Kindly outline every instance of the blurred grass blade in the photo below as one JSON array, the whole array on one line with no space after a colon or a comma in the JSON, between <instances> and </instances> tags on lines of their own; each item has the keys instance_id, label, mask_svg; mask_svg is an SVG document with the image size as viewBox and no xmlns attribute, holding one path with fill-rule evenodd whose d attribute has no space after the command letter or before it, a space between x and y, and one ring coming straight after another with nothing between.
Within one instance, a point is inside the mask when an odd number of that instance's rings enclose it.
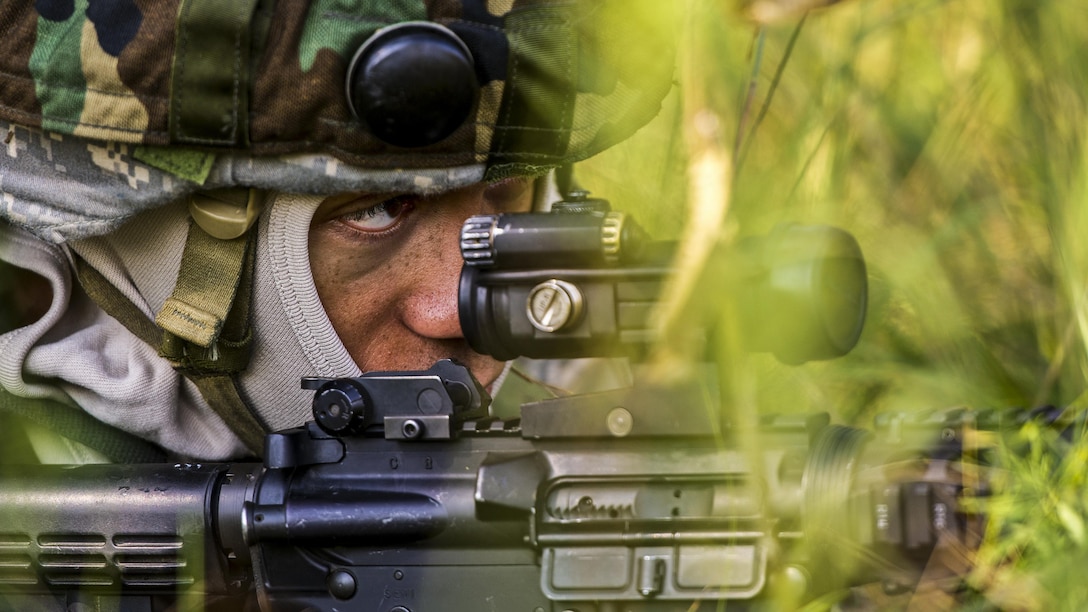
<instances>
[{"instance_id":1,"label":"blurred grass blade","mask_svg":"<svg viewBox=\"0 0 1088 612\"><path fill-rule=\"evenodd\" d=\"M807 13L800 18L792 33L783 56L777 67L758 115L742 141L741 136L742 130L738 129L738 145L735 150L734 155L736 162L735 172L740 172L759 127L765 118L792 53L806 19ZM761 38L765 32L761 29Z\"/></svg>"},{"instance_id":2,"label":"blurred grass blade","mask_svg":"<svg viewBox=\"0 0 1088 612\"><path fill-rule=\"evenodd\" d=\"M841 0L741 0L740 5L741 14L751 21L762 24L772 24L802 16L811 10L823 8L833 5L838 4Z\"/></svg>"}]
</instances>

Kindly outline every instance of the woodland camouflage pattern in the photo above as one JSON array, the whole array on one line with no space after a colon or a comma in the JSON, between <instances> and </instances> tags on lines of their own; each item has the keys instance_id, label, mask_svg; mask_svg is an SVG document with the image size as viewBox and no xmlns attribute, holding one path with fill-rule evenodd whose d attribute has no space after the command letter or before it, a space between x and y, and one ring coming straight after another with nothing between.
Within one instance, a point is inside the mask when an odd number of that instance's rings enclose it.
<instances>
[{"instance_id":1,"label":"woodland camouflage pattern","mask_svg":"<svg viewBox=\"0 0 1088 612\"><path fill-rule=\"evenodd\" d=\"M42 0L0 3L0 123L96 141L207 152L241 152L255 157L308 153L329 155L349 165L379 169L432 168L486 164L489 177L550 167L588 157L620 141L655 115L673 80L672 22L662 14L661 0L317 0L313 2L246 0ZM397 148L379 141L349 114L344 85L348 65L357 48L380 27L416 19L437 22L456 32L474 54L481 95L475 117L438 144L412 149Z\"/></svg>"}]
</instances>

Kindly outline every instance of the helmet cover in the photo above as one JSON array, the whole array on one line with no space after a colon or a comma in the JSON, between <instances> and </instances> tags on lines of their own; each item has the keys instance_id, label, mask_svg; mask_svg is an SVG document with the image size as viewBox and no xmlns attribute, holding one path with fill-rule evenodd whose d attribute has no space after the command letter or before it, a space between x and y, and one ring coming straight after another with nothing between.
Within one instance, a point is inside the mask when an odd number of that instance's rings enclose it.
<instances>
[{"instance_id":1,"label":"helmet cover","mask_svg":"<svg viewBox=\"0 0 1088 612\"><path fill-rule=\"evenodd\" d=\"M298 2L191 0L135 1L41 0L34 3L2 3L0 13L0 130L6 131L5 154L0 155L0 215L54 242L106 233L140 210L161 205L199 188L248 187L318 195L344 191L433 192L516 174L534 174L591 156L624 139L655 115L672 84L676 21L669 4L651 0L322 0ZM352 95L371 74L348 69L366 44L402 24L426 24L464 51L472 103L438 137L390 139L375 119L363 120ZM403 84L394 73L388 92L410 83L414 73L406 69Z\"/></svg>"}]
</instances>

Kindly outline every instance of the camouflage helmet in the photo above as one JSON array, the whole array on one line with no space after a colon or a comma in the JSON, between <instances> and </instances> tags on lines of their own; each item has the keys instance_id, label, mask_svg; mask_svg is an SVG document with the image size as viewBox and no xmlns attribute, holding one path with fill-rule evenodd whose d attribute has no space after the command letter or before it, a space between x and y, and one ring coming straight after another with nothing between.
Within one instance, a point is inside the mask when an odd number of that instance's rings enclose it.
<instances>
[{"instance_id":1,"label":"camouflage helmet","mask_svg":"<svg viewBox=\"0 0 1088 612\"><path fill-rule=\"evenodd\" d=\"M172 201L191 191L243 187L315 194L354 191L433 192L515 174L534 174L591 156L627 137L656 114L672 83L674 30L667 2L640 0L324 0L300 2L192 0L134 1L43 0L0 4L0 128L5 132L6 154L0 156L0 215L54 242L107 233L139 211ZM422 57L404 50L427 48Z\"/></svg>"}]
</instances>

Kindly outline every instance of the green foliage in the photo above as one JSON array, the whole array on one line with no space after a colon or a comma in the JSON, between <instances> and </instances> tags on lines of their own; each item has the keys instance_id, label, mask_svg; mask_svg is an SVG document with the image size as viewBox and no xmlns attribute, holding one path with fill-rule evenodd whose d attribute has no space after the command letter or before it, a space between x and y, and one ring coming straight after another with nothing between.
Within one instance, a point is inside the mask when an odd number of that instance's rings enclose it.
<instances>
[{"instance_id":1,"label":"green foliage","mask_svg":"<svg viewBox=\"0 0 1088 612\"><path fill-rule=\"evenodd\" d=\"M994 485L1000 494L988 499L980 499L977 507L990 518L971 581L990 601L1004 608L1018 608L1080 610L1088 601L1088 587L1076 572L1088 559L1088 472L1085 467L1088 456L1088 438L1082 424L1071 427L1072 436L1064 437L1053 429L1029 422L998 448L1002 469L996 476Z\"/></svg>"},{"instance_id":2,"label":"green foliage","mask_svg":"<svg viewBox=\"0 0 1088 612\"><path fill-rule=\"evenodd\" d=\"M928 1L852 0L794 21L758 29L723 2L690 0L686 60L678 91L655 122L625 146L587 163L581 181L637 215L662 236L680 234L693 195L686 163L702 146L690 134L708 114L719 122L718 145L733 160L725 235L764 233L783 221L837 225L857 236L868 264L870 300L866 329L854 352L838 360L790 368L760 355L744 357L745 395L761 412L829 411L839 420L865 427L878 412L1057 404L1076 412L1088 379L1088 153L1088 7L1068 0ZM992 603L1011 608L1058 604L1072 610L1088 605L1088 585L1075 574L1088 558L1088 450L1082 441L1071 443L1030 427L1020 434L1029 452L1005 455L1008 470L987 510L993 515L979 561L976 585ZM701 287L693 299L715 301L718 287ZM1021 602L1008 597L1018 588L1030 595Z\"/></svg>"}]
</instances>

